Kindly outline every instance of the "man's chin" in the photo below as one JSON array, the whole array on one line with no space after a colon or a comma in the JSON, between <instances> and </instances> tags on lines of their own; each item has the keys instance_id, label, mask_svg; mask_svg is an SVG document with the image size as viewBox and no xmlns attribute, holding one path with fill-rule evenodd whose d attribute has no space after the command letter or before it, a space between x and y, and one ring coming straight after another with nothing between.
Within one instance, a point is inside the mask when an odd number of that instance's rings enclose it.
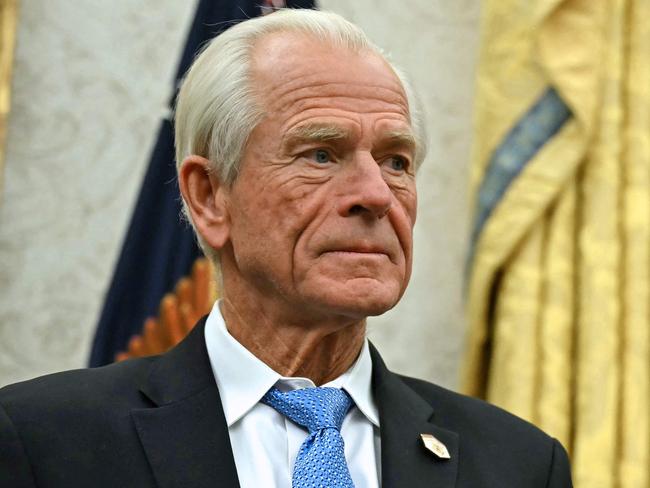
<instances>
[{"instance_id":1,"label":"man's chin","mask_svg":"<svg viewBox=\"0 0 650 488\"><path fill-rule=\"evenodd\" d=\"M359 320L369 317L381 315L393 308L397 303L397 301L386 302L382 301L370 301L362 304L357 303L355 304L341 304L338 310L339 314L346 317Z\"/></svg>"},{"instance_id":2,"label":"man's chin","mask_svg":"<svg viewBox=\"0 0 650 488\"><path fill-rule=\"evenodd\" d=\"M376 282L365 285L360 282L357 287L349 285L340 287L331 287L324 292L320 291L312 303L318 303L323 311L356 319L362 319L371 316L381 315L394 307L401 297L401 291L398 287L383 285L378 287Z\"/></svg>"}]
</instances>

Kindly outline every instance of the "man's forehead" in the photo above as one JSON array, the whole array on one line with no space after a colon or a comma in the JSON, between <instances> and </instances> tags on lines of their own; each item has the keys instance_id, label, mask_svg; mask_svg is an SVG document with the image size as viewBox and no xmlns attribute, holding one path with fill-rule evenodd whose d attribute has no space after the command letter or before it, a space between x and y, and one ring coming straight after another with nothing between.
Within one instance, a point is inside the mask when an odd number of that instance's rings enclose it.
<instances>
[{"instance_id":1,"label":"man's forehead","mask_svg":"<svg viewBox=\"0 0 650 488\"><path fill-rule=\"evenodd\" d=\"M356 51L309 37L305 34L289 32L273 34L263 37L254 48L252 70L253 86L257 93L259 102L265 110L290 117L294 114L321 107L323 102L332 109L350 110L354 112L390 112L406 120L410 120L408 103L402 84L392 69L383 58L368 50Z\"/></svg>"},{"instance_id":2,"label":"man's forehead","mask_svg":"<svg viewBox=\"0 0 650 488\"><path fill-rule=\"evenodd\" d=\"M270 77L274 80L279 82L291 78L292 74L303 72L307 69L309 73L326 75L332 79L340 78L344 79L346 74L337 64L330 66L332 62L353 60L355 70L361 73L380 75L386 85L403 95L403 88L399 79L385 59L369 48L358 50L343 46L324 39L318 39L307 33L289 31L269 33L257 40L252 53L252 72L254 78L263 79Z\"/></svg>"}]
</instances>

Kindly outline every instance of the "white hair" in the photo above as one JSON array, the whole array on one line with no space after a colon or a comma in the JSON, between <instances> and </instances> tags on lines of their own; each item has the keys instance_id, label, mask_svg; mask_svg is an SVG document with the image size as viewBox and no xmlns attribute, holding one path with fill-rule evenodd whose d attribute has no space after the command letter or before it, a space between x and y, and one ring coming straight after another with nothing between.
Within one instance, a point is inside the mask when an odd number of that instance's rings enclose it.
<instances>
[{"instance_id":1,"label":"white hair","mask_svg":"<svg viewBox=\"0 0 650 488\"><path fill-rule=\"evenodd\" d=\"M410 119L416 141L415 164L417 168L424 158L426 151L426 136L421 106L410 84L400 69L393 65L378 47L372 43L361 29L335 13L304 9L282 9L271 14L247 20L231 27L208 43L194 62L182 81L177 99L174 120L177 170L181 166L184 159L190 155L202 156L210 161L210 170L215 173L223 184L230 185L234 182L246 143L252 131L265 115L251 76L251 64L253 49L261 38L276 32L294 32L354 52L368 51L376 54L386 61L393 70L403 86L408 102ZM197 233L200 244L207 256L216 262L216 252L204 243ZM185 216L191 217L183 201Z\"/></svg>"}]
</instances>

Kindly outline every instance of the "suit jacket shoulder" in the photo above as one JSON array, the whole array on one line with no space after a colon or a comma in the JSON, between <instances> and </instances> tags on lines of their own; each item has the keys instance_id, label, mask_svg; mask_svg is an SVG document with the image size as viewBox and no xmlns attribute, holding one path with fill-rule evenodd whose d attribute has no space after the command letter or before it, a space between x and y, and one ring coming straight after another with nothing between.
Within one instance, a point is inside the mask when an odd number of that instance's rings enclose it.
<instances>
[{"instance_id":1,"label":"suit jacket shoulder","mask_svg":"<svg viewBox=\"0 0 650 488\"><path fill-rule=\"evenodd\" d=\"M97 475L106 474L105 486L119 486L121 481L130 483L134 481L151 484L151 475L147 470L137 469L138 461L146 467L146 459L128 446L140 443L132 426L124 420L135 406L144 407L148 402L139 391L139 384L148 372L153 360L145 358L94 369L85 369L53 374L5 387L0 390L0 486L80 486L84 479L90 483L86 486L96 485Z\"/></svg>"},{"instance_id":2,"label":"suit jacket shoulder","mask_svg":"<svg viewBox=\"0 0 650 488\"><path fill-rule=\"evenodd\" d=\"M523 447L520 443L531 446L535 446L539 449L552 447L553 439L534 425L496 406L479 399L460 394L437 385L418 379L399 375L402 381L430 403L435 411L436 422L444 425L458 432L464 432L465 437L469 435L479 440L491 441L494 445L498 444L502 456L508 452L508 446L513 446L519 452Z\"/></svg>"},{"instance_id":3,"label":"suit jacket shoulder","mask_svg":"<svg viewBox=\"0 0 650 488\"><path fill-rule=\"evenodd\" d=\"M373 369L376 395L379 407L382 436L382 464L385 485L395 486L424 487L433 478L439 486L476 487L515 487L564 488L572 486L568 457L560 443L529 423L497 407L480 400L462 395L425 381L395 374L387 370L377 351L372 348ZM432 434L446 446L450 454L450 459L441 459L426 450L420 437L422 433ZM410 451L408 458L395 449L395 445Z\"/></svg>"},{"instance_id":4,"label":"suit jacket shoulder","mask_svg":"<svg viewBox=\"0 0 650 488\"><path fill-rule=\"evenodd\" d=\"M222 407L205 348L202 320L181 344L162 356L131 360L101 368L62 372L6 387L0 390L0 486L22 487L176 487L238 487L238 482Z\"/></svg>"}]
</instances>

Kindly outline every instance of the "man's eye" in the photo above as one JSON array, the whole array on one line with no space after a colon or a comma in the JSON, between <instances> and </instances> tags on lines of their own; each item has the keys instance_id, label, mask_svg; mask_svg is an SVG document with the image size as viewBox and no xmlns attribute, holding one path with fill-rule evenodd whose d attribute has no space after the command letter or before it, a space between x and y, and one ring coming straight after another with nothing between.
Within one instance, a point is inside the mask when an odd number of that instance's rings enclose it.
<instances>
[{"instance_id":1,"label":"man's eye","mask_svg":"<svg viewBox=\"0 0 650 488\"><path fill-rule=\"evenodd\" d=\"M303 156L319 164L324 164L331 163L333 159L332 156L327 149L315 149L310 151Z\"/></svg>"},{"instance_id":2,"label":"man's eye","mask_svg":"<svg viewBox=\"0 0 650 488\"><path fill-rule=\"evenodd\" d=\"M312 157L314 161L320 164L325 164L329 162L331 162L332 159L328 151L327 151L323 149L317 149L312 152Z\"/></svg>"},{"instance_id":3,"label":"man's eye","mask_svg":"<svg viewBox=\"0 0 650 488\"><path fill-rule=\"evenodd\" d=\"M387 161L391 169L395 171L405 171L408 166L408 162L406 158L399 156L391 156Z\"/></svg>"}]
</instances>

